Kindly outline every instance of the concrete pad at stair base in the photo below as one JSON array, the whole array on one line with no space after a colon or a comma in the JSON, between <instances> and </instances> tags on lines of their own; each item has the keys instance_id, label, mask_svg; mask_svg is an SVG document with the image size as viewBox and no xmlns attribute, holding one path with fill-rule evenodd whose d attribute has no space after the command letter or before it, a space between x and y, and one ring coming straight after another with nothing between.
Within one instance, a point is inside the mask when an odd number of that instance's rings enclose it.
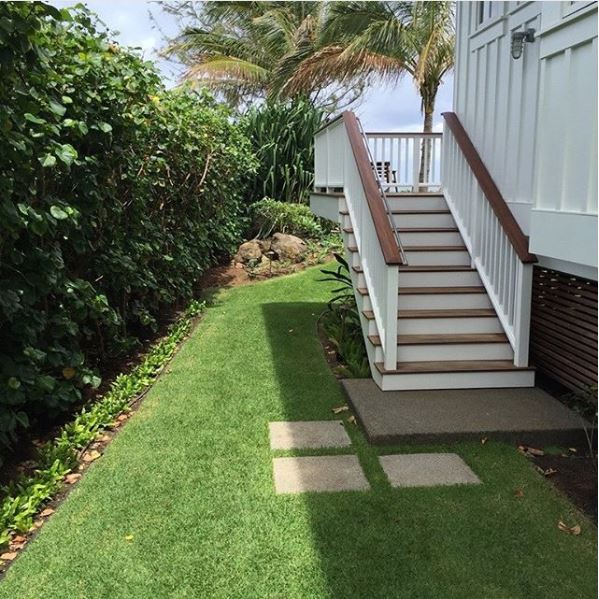
<instances>
[{"instance_id":1,"label":"concrete pad at stair base","mask_svg":"<svg viewBox=\"0 0 599 599\"><path fill-rule=\"evenodd\" d=\"M472 484L480 484L480 480L468 466L457 454L449 453L421 453L419 454L400 454L380 456L379 460L390 482L393 487L427 487Z\"/></svg>"},{"instance_id":2,"label":"concrete pad at stair base","mask_svg":"<svg viewBox=\"0 0 599 599\"><path fill-rule=\"evenodd\" d=\"M347 447L352 444L341 420L332 421L306 421L284 422L269 422L270 442L271 449L276 450L305 449L335 447Z\"/></svg>"},{"instance_id":3,"label":"concrete pad at stair base","mask_svg":"<svg viewBox=\"0 0 599 599\"><path fill-rule=\"evenodd\" d=\"M305 457L297 457L275 458L273 462L273 469L276 494L290 494L308 492L330 492L368 490L370 487L359 463L357 456L351 455L343 455L339 456Z\"/></svg>"},{"instance_id":4,"label":"concrete pad at stair base","mask_svg":"<svg viewBox=\"0 0 599 599\"><path fill-rule=\"evenodd\" d=\"M341 383L370 443L377 445L387 445L407 442L424 443L442 443L469 440L479 440L483 437L494 440L539 446L555 444L568 446L585 442L584 420L540 388L484 389L403 391L381 391L371 379L345 379Z\"/></svg>"}]
</instances>

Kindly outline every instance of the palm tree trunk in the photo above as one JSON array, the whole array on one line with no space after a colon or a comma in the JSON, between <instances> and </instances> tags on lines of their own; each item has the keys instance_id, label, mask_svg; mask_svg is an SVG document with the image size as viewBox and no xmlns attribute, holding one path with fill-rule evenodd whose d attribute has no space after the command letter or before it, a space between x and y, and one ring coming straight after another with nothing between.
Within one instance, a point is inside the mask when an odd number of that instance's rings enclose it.
<instances>
[{"instance_id":1,"label":"palm tree trunk","mask_svg":"<svg viewBox=\"0 0 599 599\"><path fill-rule=\"evenodd\" d=\"M421 150L421 155L419 175L419 183L424 183L428 181L430 173L431 163L431 151L432 143L430 138L424 137L422 141ZM434 104L427 103L424 113L423 133L432 133L433 129L433 122ZM421 186L418 191L427 191L427 187Z\"/></svg>"}]
</instances>

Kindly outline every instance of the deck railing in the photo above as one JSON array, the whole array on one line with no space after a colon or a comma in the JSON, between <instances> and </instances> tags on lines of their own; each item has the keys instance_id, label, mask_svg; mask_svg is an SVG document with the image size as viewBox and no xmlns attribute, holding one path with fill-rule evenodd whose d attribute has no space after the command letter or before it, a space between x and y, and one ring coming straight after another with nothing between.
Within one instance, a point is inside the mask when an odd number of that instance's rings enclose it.
<instances>
[{"instance_id":1,"label":"deck railing","mask_svg":"<svg viewBox=\"0 0 599 599\"><path fill-rule=\"evenodd\" d=\"M442 133L406 133L370 132L366 134L375 169L379 179L385 191L392 193L408 193L428 191L435 192L441 190L441 155Z\"/></svg>"},{"instance_id":2,"label":"deck railing","mask_svg":"<svg viewBox=\"0 0 599 599\"><path fill-rule=\"evenodd\" d=\"M402 261L400 250L385 203L373 171L365 140L356 117L352 112L345 112L341 117L330 122L315 135L315 188L322 191L334 191L342 187L353 229L353 233L360 258L363 275L369 295L371 307L381 341L385 368L396 368L397 352L398 269Z\"/></svg>"},{"instance_id":3,"label":"deck railing","mask_svg":"<svg viewBox=\"0 0 599 599\"><path fill-rule=\"evenodd\" d=\"M516 366L526 366L528 362L529 333L532 284L532 263L536 262L536 256L528 252L528 241L514 217L455 113L444 113L445 127L443 147L443 180L445 196L458 227L514 351L514 362Z\"/></svg>"}]
</instances>

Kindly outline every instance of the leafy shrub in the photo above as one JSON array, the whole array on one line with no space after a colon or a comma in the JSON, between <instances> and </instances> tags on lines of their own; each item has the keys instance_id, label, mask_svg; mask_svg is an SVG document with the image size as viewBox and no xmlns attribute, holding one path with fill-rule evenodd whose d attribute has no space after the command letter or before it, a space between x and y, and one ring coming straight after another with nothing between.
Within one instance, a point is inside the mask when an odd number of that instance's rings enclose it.
<instances>
[{"instance_id":1,"label":"leafy shrub","mask_svg":"<svg viewBox=\"0 0 599 599\"><path fill-rule=\"evenodd\" d=\"M274 232L283 232L311 239L318 239L329 233L335 225L331 222L317 217L312 213L309 207L303 204L292 204L278 201L268 198L264 198L251 206L250 211L253 229L252 234L262 238L267 237Z\"/></svg>"},{"instance_id":2,"label":"leafy shrub","mask_svg":"<svg viewBox=\"0 0 599 599\"><path fill-rule=\"evenodd\" d=\"M327 310L322 316L321 321L324 332L335 348L339 361L343 363L345 373L350 378L365 378L370 377L370 370L366 348L364 343L359 314L354 295L348 264L339 254L334 254L339 267L335 270L320 270L327 276L320 281L337 283L341 286L333 290L334 297L327 303Z\"/></svg>"},{"instance_id":3,"label":"leafy shrub","mask_svg":"<svg viewBox=\"0 0 599 599\"><path fill-rule=\"evenodd\" d=\"M29 416L48 416L80 400L85 387L98 385L97 366L128 349L155 326L164 307L190 297L198 275L237 243L243 229L241 197L255 165L247 138L231 121L229 113L206 94L164 90L154 67L133 53L122 49L94 27L93 17L86 10L60 11L42 3L0 3L0 225L0 442L10 443L18 426L27 426Z\"/></svg>"},{"instance_id":4,"label":"leafy shrub","mask_svg":"<svg viewBox=\"0 0 599 599\"><path fill-rule=\"evenodd\" d=\"M315 107L307 100L300 98L287 102L271 102L250 110L245 117L245 129L260 164L249 192L251 204L265 197L271 197L286 202L306 202L313 185L314 135L323 121L324 111Z\"/></svg>"}]
</instances>

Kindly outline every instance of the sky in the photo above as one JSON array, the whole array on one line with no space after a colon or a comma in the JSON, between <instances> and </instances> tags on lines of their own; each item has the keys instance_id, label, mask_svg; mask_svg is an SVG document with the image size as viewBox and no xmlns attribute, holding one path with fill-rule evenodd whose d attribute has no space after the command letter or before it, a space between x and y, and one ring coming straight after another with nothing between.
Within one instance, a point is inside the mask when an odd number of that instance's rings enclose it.
<instances>
[{"instance_id":1,"label":"sky","mask_svg":"<svg viewBox=\"0 0 599 599\"><path fill-rule=\"evenodd\" d=\"M118 32L116 38L120 44L140 48L147 59L156 61L167 85L171 86L177 83L180 71L180 67L158 57L158 50L165 45L164 36L173 36L177 31L177 24L173 16L165 13L160 7L160 2L152 0L88 0L83 2L91 10L97 14L110 30ZM352 108L358 114L366 131L422 131L422 116L420 110L420 99L412 80L407 77L393 85L380 83L372 86ZM449 75L438 91L434 121L435 130L441 131L441 112L451 110L453 77ZM53 5L60 7L71 6L77 2L69 0L50 0Z\"/></svg>"}]
</instances>

